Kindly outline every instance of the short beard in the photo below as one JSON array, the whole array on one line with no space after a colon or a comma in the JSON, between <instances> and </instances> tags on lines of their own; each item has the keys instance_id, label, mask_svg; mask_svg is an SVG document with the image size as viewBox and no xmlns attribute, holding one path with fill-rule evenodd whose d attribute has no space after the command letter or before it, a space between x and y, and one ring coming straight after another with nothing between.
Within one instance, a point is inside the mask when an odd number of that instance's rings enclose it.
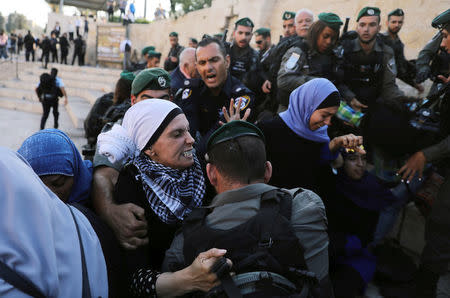
<instances>
[{"instance_id":1,"label":"short beard","mask_svg":"<svg viewBox=\"0 0 450 298\"><path fill-rule=\"evenodd\" d=\"M397 35L400 30L401 29L397 30L397 32L392 31L388 26L388 29L389 33L394 34L392 35Z\"/></svg>"},{"instance_id":2,"label":"short beard","mask_svg":"<svg viewBox=\"0 0 450 298\"><path fill-rule=\"evenodd\" d=\"M362 40L360 36L358 36L360 42L364 44L369 44L376 39L377 35L376 33L374 36L374 37L367 41Z\"/></svg>"}]
</instances>

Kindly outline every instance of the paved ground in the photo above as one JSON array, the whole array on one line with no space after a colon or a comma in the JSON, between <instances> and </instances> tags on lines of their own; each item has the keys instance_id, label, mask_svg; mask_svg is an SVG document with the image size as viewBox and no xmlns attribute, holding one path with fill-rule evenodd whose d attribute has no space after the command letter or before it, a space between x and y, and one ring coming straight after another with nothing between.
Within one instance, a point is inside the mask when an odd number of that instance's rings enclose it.
<instances>
[{"instance_id":1,"label":"paved ground","mask_svg":"<svg viewBox=\"0 0 450 298\"><path fill-rule=\"evenodd\" d=\"M0 132L2 132L2 136L0 139L0 145L9 148L13 150L17 150L26 138L36 132L39 131L41 115L32 113L2 109L0 107ZM81 152L81 146L85 144L86 140L84 137L84 131L81 129L77 129L73 128L72 124L63 106L60 106L60 129L68 134ZM51 128L53 124L53 116L51 113L46 124L46 128Z\"/></svg>"}]
</instances>

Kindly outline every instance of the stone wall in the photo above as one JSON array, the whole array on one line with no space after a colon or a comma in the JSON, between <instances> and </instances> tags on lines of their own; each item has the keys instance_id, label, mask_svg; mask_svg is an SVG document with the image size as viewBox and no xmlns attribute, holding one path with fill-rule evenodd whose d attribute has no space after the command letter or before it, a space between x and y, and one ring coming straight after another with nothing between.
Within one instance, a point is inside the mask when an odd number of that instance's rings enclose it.
<instances>
[{"instance_id":1,"label":"stone wall","mask_svg":"<svg viewBox=\"0 0 450 298\"><path fill-rule=\"evenodd\" d=\"M400 33L400 37L405 44L405 56L409 59L415 58L418 53L437 31L430 25L433 18L440 13L449 8L450 0L374 0L370 1L364 0L304 0L300 3L296 0L214 0L211 7L192 12L175 20L161 20L145 25L135 24L130 27L130 38L135 48L140 49L147 45L155 45L158 51L163 52L163 59L169 51L168 34L172 31L178 31L181 45L187 45L189 37L201 38L204 33L213 34L222 32L225 28L229 28L228 41L231 37L234 21L242 17L250 17L254 22L256 28L263 27L271 28L273 41L277 43L282 32L282 14L285 10L296 11L304 7L311 9L316 15L322 12L335 12L343 19L350 16L349 31L356 28L356 17L359 10L365 6L378 6L382 12L381 20L382 26L382 32L386 30L387 13L397 8L402 8L406 13L404 25Z\"/></svg>"},{"instance_id":2,"label":"stone wall","mask_svg":"<svg viewBox=\"0 0 450 298\"><path fill-rule=\"evenodd\" d=\"M238 18L249 17L254 21L256 28L263 27L271 28L273 41L278 42L279 37L282 33L282 14L285 10L296 11L304 7L311 9L316 15L322 12L336 12L343 20L347 16L351 18L348 30L354 29L356 25L355 21L357 14L361 8L368 5L380 7L382 14L382 31L386 30L385 24L388 12L396 8L403 8L406 14L405 23L400 33L401 38L405 44L405 56L410 59L415 58L418 53L437 31L431 27L431 20L438 14L448 9L450 2L449 0L351 0L303 0L300 5L299 0L213 0L211 7L195 11L175 19L166 19L153 22L149 24L133 24L129 26L129 38L132 42L133 47L139 51L145 46L154 45L162 54L162 64L169 50L168 34L173 31L179 32L180 44L187 45L189 36L200 39L204 33L211 34L222 32L225 28L229 29L228 40L231 39L233 24ZM90 65L95 64L96 42L96 27L94 22L90 20L87 61ZM74 17L62 16L58 14L50 13L48 28L53 28L57 19L65 32L70 20L74 22Z\"/></svg>"}]
</instances>

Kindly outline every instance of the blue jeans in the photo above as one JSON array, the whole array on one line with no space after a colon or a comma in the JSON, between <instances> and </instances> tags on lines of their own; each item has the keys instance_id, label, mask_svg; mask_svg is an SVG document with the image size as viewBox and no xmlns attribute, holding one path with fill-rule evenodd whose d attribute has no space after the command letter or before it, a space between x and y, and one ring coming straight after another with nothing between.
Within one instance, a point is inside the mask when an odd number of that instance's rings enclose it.
<instances>
[{"instance_id":1,"label":"blue jeans","mask_svg":"<svg viewBox=\"0 0 450 298\"><path fill-rule=\"evenodd\" d=\"M7 46L0 46L0 60L2 57L6 59L8 58L6 47Z\"/></svg>"},{"instance_id":2,"label":"blue jeans","mask_svg":"<svg viewBox=\"0 0 450 298\"><path fill-rule=\"evenodd\" d=\"M422 184L422 180L421 182L416 175L409 184L409 191L405 183L401 183L395 187L390 190L397 199L397 200L390 205L384 208L380 213L377 225L374 234L374 244L378 244L393 228L400 212L403 207L412 199L412 194L416 193Z\"/></svg>"}]
</instances>

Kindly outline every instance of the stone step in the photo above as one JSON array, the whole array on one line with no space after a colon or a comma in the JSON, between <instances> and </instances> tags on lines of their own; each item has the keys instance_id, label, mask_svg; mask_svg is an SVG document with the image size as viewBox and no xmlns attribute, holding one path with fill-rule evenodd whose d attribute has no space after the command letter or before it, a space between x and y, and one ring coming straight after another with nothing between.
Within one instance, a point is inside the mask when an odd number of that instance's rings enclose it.
<instances>
[{"instance_id":1,"label":"stone step","mask_svg":"<svg viewBox=\"0 0 450 298\"><path fill-rule=\"evenodd\" d=\"M0 90L0 108L11 110L21 111L30 113L41 114L42 112L42 106L38 101L34 101L17 99L12 99L8 97L4 97L1 93L1 88ZM3 118L2 121L4 120Z\"/></svg>"},{"instance_id":2,"label":"stone step","mask_svg":"<svg viewBox=\"0 0 450 298\"><path fill-rule=\"evenodd\" d=\"M69 103L66 107L70 108L70 113L74 119L76 119L76 125L74 125L74 127L79 128L83 128L84 119L85 119L89 112L91 108L91 105L82 98L80 97L73 96L69 96ZM74 120L71 122L75 122L75 120Z\"/></svg>"},{"instance_id":3,"label":"stone step","mask_svg":"<svg viewBox=\"0 0 450 298\"><path fill-rule=\"evenodd\" d=\"M26 138L39 130L41 116L42 110L38 113L6 109L0 106L0 126L0 131L11 131L12 126L14 129L14 133L7 133L0 138L0 146L8 147L13 150L17 150ZM86 144L86 140L84 137L84 130L81 128L74 128L71 120L65 108L59 108L59 129L67 133L81 153L81 149L82 145ZM51 112L46 124L46 128L50 128L53 127L53 116ZM0 103L3 102L4 98L0 98Z\"/></svg>"},{"instance_id":4,"label":"stone step","mask_svg":"<svg viewBox=\"0 0 450 298\"><path fill-rule=\"evenodd\" d=\"M57 68L60 72L63 71L67 71L78 72L82 71L86 73L93 74L102 74L114 76L119 76L122 70L111 68L106 68L86 66L69 65L54 63L48 63L48 69L51 69L53 67ZM37 61L33 62L19 62L19 69L42 69L42 62Z\"/></svg>"},{"instance_id":5,"label":"stone step","mask_svg":"<svg viewBox=\"0 0 450 298\"><path fill-rule=\"evenodd\" d=\"M1 87L0 85L0 98L20 99L20 100L32 102L38 102L38 100L37 96L33 90L26 90L13 88Z\"/></svg>"},{"instance_id":6,"label":"stone step","mask_svg":"<svg viewBox=\"0 0 450 298\"><path fill-rule=\"evenodd\" d=\"M12 81L0 82L0 97L5 97L5 98L25 100L29 101L38 102L37 96L34 90L35 85L31 83L25 84L21 84L19 80L18 82ZM98 97L102 96L105 92L96 90L92 90L81 88L76 88L66 87L65 90L70 99L71 96L81 97L91 105L93 105Z\"/></svg>"},{"instance_id":7,"label":"stone step","mask_svg":"<svg viewBox=\"0 0 450 298\"><path fill-rule=\"evenodd\" d=\"M114 91L114 85L107 83L103 83L87 81L78 80L70 79L63 79L63 82L66 89L71 87L72 88L76 88L94 90L99 91L105 93ZM39 75L23 74L19 76L19 80L14 80L2 81L0 84L4 86L4 87L20 89L29 90L34 90L36 86L39 81Z\"/></svg>"},{"instance_id":8,"label":"stone step","mask_svg":"<svg viewBox=\"0 0 450 298\"><path fill-rule=\"evenodd\" d=\"M62 100L60 100L59 105L59 110L65 109L71 122L73 127L77 128L81 127L85 117L89 111L90 107L89 103L80 98L74 97L72 103L69 96L69 102L65 107ZM42 114L42 104L37 101L31 101L27 100L4 97L0 97L0 107L5 109L12 110L21 111L31 113Z\"/></svg>"},{"instance_id":9,"label":"stone step","mask_svg":"<svg viewBox=\"0 0 450 298\"><path fill-rule=\"evenodd\" d=\"M65 80L69 79L81 81L86 82L90 82L105 83L109 85L111 84L115 84L120 77L119 75L97 74L93 74L87 73L82 70L77 71L59 71L57 76ZM37 68L39 69L26 69L20 72L19 73L19 78L23 75L29 75L33 76L38 80L40 75L45 72L50 73L50 69Z\"/></svg>"}]
</instances>

